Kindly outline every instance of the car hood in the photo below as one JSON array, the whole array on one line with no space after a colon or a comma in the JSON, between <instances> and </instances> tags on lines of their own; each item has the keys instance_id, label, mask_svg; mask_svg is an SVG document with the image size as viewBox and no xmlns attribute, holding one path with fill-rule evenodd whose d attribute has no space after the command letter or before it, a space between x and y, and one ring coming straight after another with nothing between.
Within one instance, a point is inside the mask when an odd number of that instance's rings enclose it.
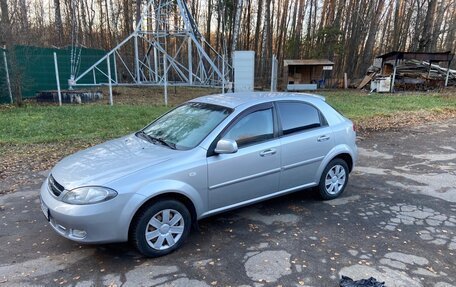
<instances>
[{"instance_id":1,"label":"car hood","mask_svg":"<svg viewBox=\"0 0 456 287\"><path fill-rule=\"evenodd\" d=\"M156 145L139 138L133 134L128 136L106 142L78 152L63 159L53 168L51 172L56 181L68 190L78 187L93 185L103 185L109 182L135 172L141 169L165 162L178 155L179 151L173 150L169 148L158 144Z\"/></svg>"}]
</instances>

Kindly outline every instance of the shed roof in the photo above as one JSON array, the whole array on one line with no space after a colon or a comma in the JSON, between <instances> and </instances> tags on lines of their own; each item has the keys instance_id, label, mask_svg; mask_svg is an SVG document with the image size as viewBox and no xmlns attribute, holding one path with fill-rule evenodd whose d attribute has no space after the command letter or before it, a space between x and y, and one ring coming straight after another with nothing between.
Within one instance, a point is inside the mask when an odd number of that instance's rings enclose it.
<instances>
[{"instance_id":1,"label":"shed roof","mask_svg":"<svg viewBox=\"0 0 456 287\"><path fill-rule=\"evenodd\" d=\"M427 61L438 62L443 61L448 62L453 60L454 54L451 54L451 51L443 52L435 52L431 53L423 52L409 52L393 51L376 57L381 58L385 61L393 60L414 59L418 60Z\"/></svg>"},{"instance_id":2,"label":"shed roof","mask_svg":"<svg viewBox=\"0 0 456 287\"><path fill-rule=\"evenodd\" d=\"M296 60L286 59L288 60L284 60L284 66L296 65L307 66L325 66L334 65L334 62L331 61L327 59L306 59Z\"/></svg>"}]
</instances>

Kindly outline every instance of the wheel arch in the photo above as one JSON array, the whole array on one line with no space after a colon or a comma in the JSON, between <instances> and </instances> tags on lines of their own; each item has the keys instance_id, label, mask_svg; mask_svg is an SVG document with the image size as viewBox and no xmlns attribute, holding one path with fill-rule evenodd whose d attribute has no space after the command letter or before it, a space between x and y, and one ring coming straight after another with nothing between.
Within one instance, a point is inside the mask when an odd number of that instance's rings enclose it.
<instances>
[{"instance_id":1,"label":"wheel arch","mask_svg":"<svg viewBox=\"0 0 456 287\"><path fill-rule=\"evenodd\" d=\"M315 179L315 182L319 182L321 175L326 167L333 159L338 158L344 160L347 164L349 168L349 172L351 172L355 166L355 162L357 157L356 150L352 150L349 146L345 145L338 145L331 150L322 161L318 170L317 174L318 178Z\"/></svg>"},{"instance_id":2,"label":"wheel arch","mask_svg":"<svg viewBox=\"0 0 456 287\"><path fill-rule=\"evenodd\" d=\"M172 200L177 201L181 203L189 210L191 217L192 223L197 222L197 213L196 208L194 204L190 198L186 196L181 193L174 191L170 191L168 192L162 193L155 196L149 198L138 208L130 221L128 232L128 237L130 240L132 227L136 220L138 220L138 216L146 209L156 202L163 200Z\"/></svg>"},{"instance_id":3,"label":"wheel arch","mask_svg":"<svg viewBox=\"0 0 456 287\"><path fill-rule=\"evenodd\" d=\"M344 160L346 162L350 173L353 170L354 164L352 156L348 153L341 153L332 158L331 161L334 159L338 158Z\"/></svg>"}]
</instances>

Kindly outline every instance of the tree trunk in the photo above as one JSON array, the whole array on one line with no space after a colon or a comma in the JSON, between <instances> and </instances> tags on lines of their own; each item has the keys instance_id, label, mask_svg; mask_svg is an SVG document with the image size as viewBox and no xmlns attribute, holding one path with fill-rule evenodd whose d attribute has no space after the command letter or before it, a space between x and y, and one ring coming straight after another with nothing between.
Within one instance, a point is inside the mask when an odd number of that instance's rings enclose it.
<instances>
[{"instance_id":1,"label":"tree trunk","mask_svg":"<svg viewBox=\"0 0 456 287\"><path fill-rule=\"evenodd\" d=\"M141 8L142 0L136 0L136 17L135 26L137 26L140 21L141 17L141 12L142 14Z\"/></svg>"},{"instance_id":2,"label":"tree trunk","mask_svg":"<svg viewBox=\"0 0 456 287\"><path fill-rule=\"evenodd\" d=\"M265 65L266 60L266 56L268 44L268 35L270 32L270 21L269 23L270 15L270 2L266 1L265 5L264 26L262 38L261 58L259 70L262 71Z\"/></svg>"},{"instance_id":3,"label":"tree trunk","mask_svg":"<svg viewBox=\"0 0 456 287\"><path fill-rule=\"evenodd\" d=\"M237 3L235 13L235 18L234 25L232 42L232 46L231 51L234 52L237 48L237 44L239 35L240 25L241 14L242 12L243 0L237 0Z\"/></svg>"},{"instance_id":4,"label":"tree trunk","mask_svg":"<svg viewBox=\"0 0 456 287\"><path fill-rule=\"evenodd\" d=\"M56 39L56 45L60 47L61 46L63 45L63 26L61 14L60 4L60 0L54 0L54 4L55 24L55 29L56 35L55 33Z\"/></svg>"},{"instance_id":5,"label":"tree trunk","mask_svg":"<svg viewBox=\"0 0 456 287\"><path fill-rule=\"evenodd\" d=\"M432 36L435 18L435 13L437 2L437 0L429 0L428 3L428 8L425 19L423 25L423 30L422 35L419 42L418 51L423 52L430 52L431 46Z\"/></svg>"},{"instance_id":6,"label":"tree trunk","mask_svg":"<svg viewBox=\"0 0 456 287\"><path fill-rule=\"evenodd\" d=\"M208 0L207 5L207 11L206 28L205 37L207 42L210 44L211 42L211 29L212 11L212 0ZM209 53L209 48L207 48L207 53Z\"/></svg>"},{"instance_id":7,"label":"tree trunk","mask_svg":"<svg viewBox=\"0 0 456 287\"><path fill-rule=\"evenodd\" d=\"M367 70L372 62L373 55L373 51L374 47L381 16L383 11L384 3L385 5L385 0L378 0L377 6L374 13L373 17L371 17L371 22L369 30L368 37L365 44L363 58L360 65L359 72L361 74L365 74Z\"/></svg>"},{"instance_id":8,"label":"tree trunk","mask_svg":"<svg viewBox=\"0 0 456 287\"><path fill-rule=\"evenodd\" d=\"M296 6L297 12L296 24L296 28L293 35L292 34L291 49L291 57L296 59L301 57L302 55L300 54L301 48L302 31L305 13L305 7L306 5L305 0L300 0L295 4L300 6Z\"/></svg>"},{"instance_id":9,"label":"tree trunk","mask_svg":"<svg viewBox=\"0 0 456 287\"><path fill-rule=\"evenodd\" d=\"M257 7L257 15L255 32L254 43L253 49L258 53L262 50L259 49L259 42L261 30L260 30L262 18L262 16L263 0L258 0Z\"/></svg>"}]
</instances>

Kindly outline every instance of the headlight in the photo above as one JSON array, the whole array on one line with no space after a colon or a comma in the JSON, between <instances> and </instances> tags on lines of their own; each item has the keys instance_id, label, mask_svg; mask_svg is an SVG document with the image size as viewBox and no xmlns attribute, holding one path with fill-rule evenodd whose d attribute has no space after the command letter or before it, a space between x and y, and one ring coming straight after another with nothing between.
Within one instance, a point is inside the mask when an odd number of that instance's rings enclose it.
<instances>
[{"instance_id":1,"label":"headlight","mask_svg":"<svg viewBox=\"0 0 456 287\"><path fill-rule=\"evenodd\" d=\"M63 202L70 204L81 205L98 203L104 201L111 199L117 196L117 192L111 189L104 187L99 187L96 186L92 187L85 187L77 188L67 192L62 199Z\"/></svg>"}]
</instances>

